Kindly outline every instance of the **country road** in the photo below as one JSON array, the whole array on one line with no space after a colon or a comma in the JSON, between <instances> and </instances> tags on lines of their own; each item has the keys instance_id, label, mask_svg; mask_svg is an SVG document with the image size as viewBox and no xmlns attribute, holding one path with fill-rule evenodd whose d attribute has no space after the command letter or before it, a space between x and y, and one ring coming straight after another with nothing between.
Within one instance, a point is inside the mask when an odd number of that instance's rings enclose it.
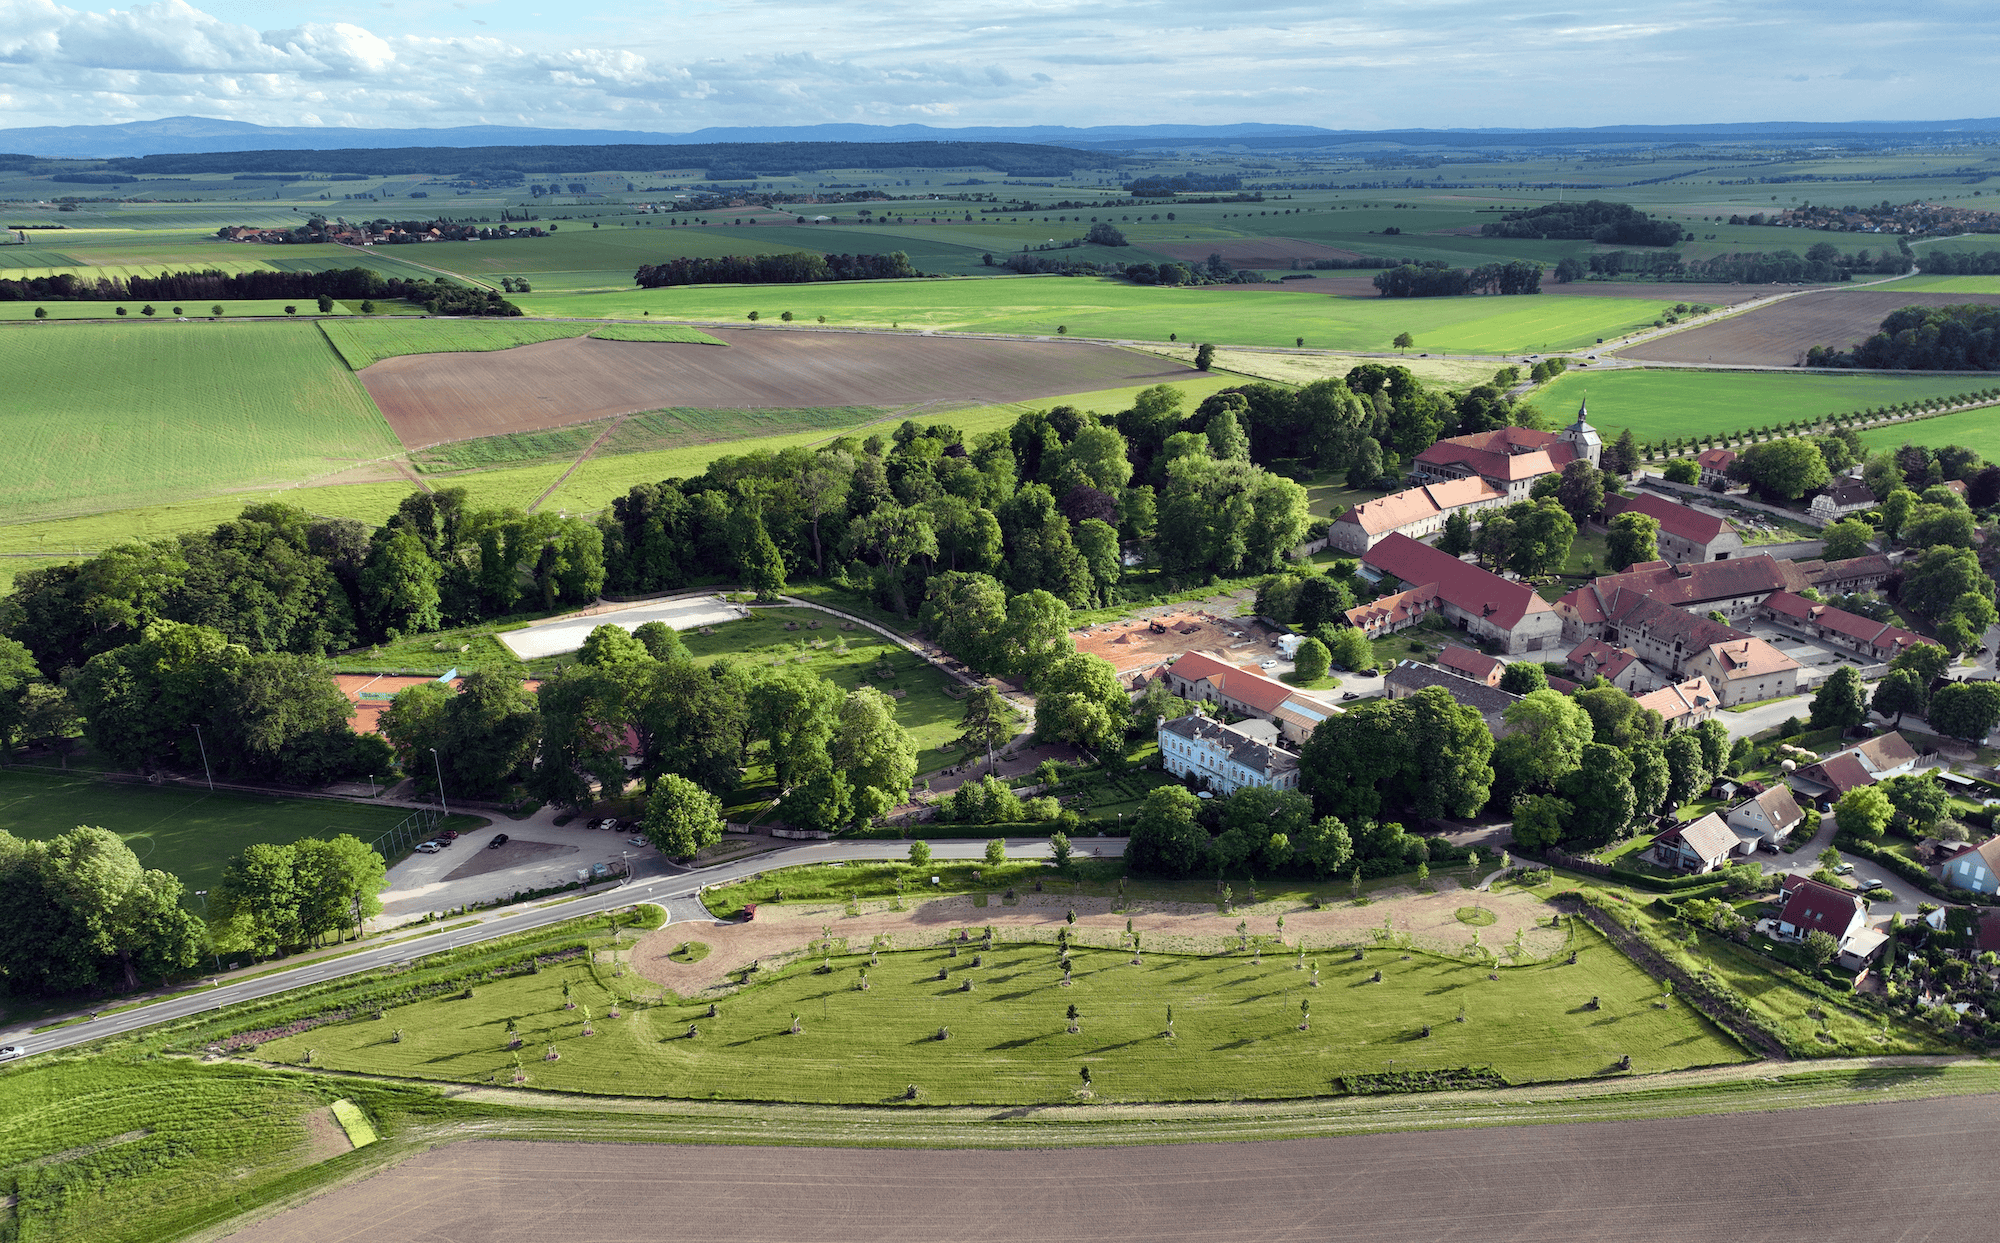
<instances>
[{"instance_id":1,"label":"country road","mask_svg":"<svg viewBox=\"0 0 2000 1243\"><path fill-rule=\"evenodd\" d=\"M682 869L655 855L639 866L629 883L578 899L549 903L487 918L477 926L413 941L384 944L195 993L170 997L128 1010L37 1034L25 1029L0 1031L0 1044L19 1045L31 1055L75 1047L150 1026L409 961L413 959L516 934L639 903L661 905L671 923L712 920L699 898L701 888L728 883L774 868L838 861L906 858L910 843L898 840L812 842L698 870ZM933 856L943 861L983 858L986 839L931 841ZM1076 838L1073 843L1076 858L1115 858L1124 855L1124 838ZM1008 839L1008 856L1015 859L1047 858L1046 838Z\"/></svg>"}]
</instances>

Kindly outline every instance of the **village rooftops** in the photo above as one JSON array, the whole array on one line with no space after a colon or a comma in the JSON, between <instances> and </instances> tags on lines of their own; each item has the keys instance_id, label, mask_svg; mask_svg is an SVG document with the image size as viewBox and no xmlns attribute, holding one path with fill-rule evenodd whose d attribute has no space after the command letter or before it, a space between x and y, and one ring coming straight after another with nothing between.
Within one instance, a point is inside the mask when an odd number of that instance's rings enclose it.
<instances>
[{"instance_id":1,"label":"village rooftops","mask_svg":"<svg viewBox=\"0 0 2000 1243\"><path fill-rule=\"evenodd\" d=\"M1786 591L1773 593L1761 605L1768 613L1797 627L1810 630L1815 628L1841 636L1851 641L1850 645L1865 649L1885 661L1916 644L1927 642L1923 637L1905 629L1857 615Z\"/></svg>"},{"instance_id":2,"label":"village rooftops","mask_svg":"<svg viewBox=\"0 0 2000 1243\"><path fill-rule=\"evenodd\" d=\"M1640 708L1658 712L1669 727L1682 727L1702 721L1713 715L1720 705L1719 697L1704 675L1683 682L1669 685L1637 697L1636 702Z\"/></svg>"},{"instance_id":3,"label":"village rooftops","mask_svg":"<svg viewBox=\"0 0 2000 1243\"><path fill-rule=\"evenodd\" d=\"M1182 656L1169 667L1174 678L1192 682L1206 681L1223 695L1268 716L1293 695L1293 689L1285 684L1227 663L1207 653L1191 652Z\"/></svg>"},{"instance_id":4,"label":"village rooftops","mask_svg":"<svg viewBox=\"0 0 2000 1243\"><path fill-rule=\"evenodd\" d=\"M1440 514L1481 502L1497 502L1505 499L1505 495L1476 476L1421 485L1352 506L1335 520L1335 525L1354 523L1370 536L1396 531Z\"/></svg>"},{"instance_id":5,"label":"village rooftops","mask_svg":"<svg viewBox=\"0 0 2000 1243\"><path fill-rule=\"evenodd\" d=\"M1613 682L1633 664L1638 662L1638 655L1628 649L1617 648L1601 640L1594 639L1586 641L1570 651L1566 658L1566 665L1586 682L1593 676L1601 676Z\"/></svg>"},{"instance_id":6,"label":"village rooftops","mask_svg":"<svg viewBox=\"0 0 2000 1243\"><path fill-rule=\"evenodd\" d=\"M1643 597L1683 609L1717 601L1751 597L1761 599L1778 590L1798 591L1809 585L1804 574L1789 561L1779 561L1764 553L1721 561L1688 563L1676 567L1660 561L1637 564L1618 574L1603 575L1563 596L1559 604L1581 622L1600 625L1619 610L1621 597Z\"/></svg>"},{"instance_id":7,"label":"village rooftops","mask_svg":"<svg viewBox=\"0 0 2000 1243\"><path fill-rule=\"evenodd\" d=\"M1548 612L1553 608L1524 583L1513 582L1405 536L1392 533L1363 556L1363 562L1379 571L1393 575L1404 583L1435 584L1436 596L1467 614L1482 617L1501 629L1510 629L1530 613Z\"/></svg>"},{"instance_id":8,"label":"village rooftops","mask_svg":"<svg viewBox=\"0 0 2000 1243\"><path fill-rule=\"evenodd\" d=\"M1857 787L1872 784L1888 775L1913 768L1918 758L1914 749L1900 733L1891 731L1797 771L1794 777L1830 790L1836 798Z\"/></svg>"},{"instance_id":9,"label":"village rooftops","mask_svg":"<svg viewBox=\"0 0 2000 1243\"><path fill-rule=\"evenodd\" d=\"M1497 686L1506 668L1505 663L1495 658L1456 644L1446 644L1437 656L1437 662L1440 666L1460 675L1490 686Z\"/></svg>"},{"instance_id":10,"label":"village rooftops","mask_svg":"<svg viewBox=\"0 0 2000 1243\"><path fill-rule=\"evenodd\" d=\"M1415 466L1418 470L1449 471L1454 468L1492 480L1517 481L1557 472L1577 457L1575 447L1556 434L1515 427L1506 427L1475 434L1439 440L1416 456Z\"/></svg>"},{"instance_id":11,"label":"village rooftops","mask_svg":"<svg viewBox=\"0 0 2000 1243\"><path fill-rule=\"evenodd\" d=\"M1720 536L1734 529L1722 518L1672 501L1653 493L1643 491L1632 497L1619 496L1607 497L1604 510L1606 521L1620 513L1635 512L1654 518L1659 524L1661 531L1697 546L1709 546Z\"/></svg>"},{"instance_id":12,"label":"village rooftops","mask_svg":"<svg viewBox=\"0 0 2000 1243\"><path fill-rule=\"evenodd\" d=\"M1443 688L1456 703L1475 708L1485 717L1496 718L1521 697L1446 669L1405 659L1385 676L1384 685L1391 698L1407 697L1419 690L1434 686Z\"/></svg>"}]
</instances>

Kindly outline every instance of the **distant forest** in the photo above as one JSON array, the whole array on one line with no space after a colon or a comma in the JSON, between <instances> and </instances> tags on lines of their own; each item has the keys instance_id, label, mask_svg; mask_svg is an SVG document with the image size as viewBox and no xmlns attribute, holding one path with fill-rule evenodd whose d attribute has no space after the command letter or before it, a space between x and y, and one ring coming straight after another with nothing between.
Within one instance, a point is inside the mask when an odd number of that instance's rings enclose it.
<instances>
[{"instance_id":1,"label":"distant forest","mask_svg":"<svg viewBox=\"0 0 2000 1243\"><path fill-rule=\"evenodd\" d=\"M467 316L520 317L521 309L492 291L435 281L387 278L372 269L356 268L311 272L262 271L227 273L213 269L164 273L158 277L92 278L66 272L44 277L0 281L0 301L173 301L318 299L403 299L424 305L429 313Z\"/></svg>"},{"instance_id":2,"label":"distant forest","mask_svg":"<svg viewBox=\"0 0 2000 1243\"><path fill-rule=\"evenodd\" d=\"M122 173L146 175L303 171L383 175L487 173L512 170L527 175L569 174L609 169L703 168L710 180L780 176L831 168L885 168L983 166L1008 175L1050 177L1068 175L1078 169L1116 167L1129 162L1119 157L1036 144L989 142L956 143L934 142L873 143L786 142L679 145L632 144L577 146L426 147L313 151L280 150L152 155L110 159L104 163Z\"/></svg>"},{"instance_id":3,"label":"distant forest","mask_svg":"<svg viewBox=\"0 0 2000 1243\"><path fill-rule=\"evenodd\" d=\"M1590 200L1550 204L1507 215L1500 221L1482 225L1482 236L1533 239L1586 240L1618 245L1671 246L1682 240L1682 227L1676 222L1656 221L1627 204Z\"/></svg>"},{"instance_id":4,"label":"distant forest","mask_svg":"<svg viewBox=\"0 0 2000 1243\"><path fill-rule=\"evenodd\" d=\"M674 258L660 264L641 266L635 274L635 283L642 288L705 284L801 283L849 280L905 278L924 275L909 264L907 255L899 251L886 254L822 254L803 252L749 256L695 257Z\"/></svg>"},{"instance_id":5,"label":"distant forest","mask_svg":"<svg viewBox=\"0 0 2000 1243\"><path fill-rule=\"evenodd\" d=\"M1817 346L1807 352L1805 366L1911 370L2000 370L2000 306L1972 304L1935 307L1913 306L1898 309L1882 320L1879 333L1847 352Z\"/></svg>"},{"instance_id":6,"label":"distant forest","mask_svg":"<svg viewBox=\"0 0 2000 1243\"><path fill-rule=\"evenodd\" d=\"M1377 273L1372 281L1384 297L1461 296L1471 294L1511 295L1539 294L1543 267L1539 263L1520 261L1484 264L1472 269L1452 269L1436 260L1420 265L1406 264Z\"/></svg>"}]
</instances>

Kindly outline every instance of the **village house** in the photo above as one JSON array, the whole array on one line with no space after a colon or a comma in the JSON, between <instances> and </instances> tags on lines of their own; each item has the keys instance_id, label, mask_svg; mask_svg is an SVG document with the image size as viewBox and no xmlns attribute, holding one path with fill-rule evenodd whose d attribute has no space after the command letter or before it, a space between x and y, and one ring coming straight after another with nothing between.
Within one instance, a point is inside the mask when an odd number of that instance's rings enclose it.
<instances>
[{"instance_id":1,"label":"village house","mask_svg":"<svg viewBox=\"0 0 2000 1243\"><path fill-rule=\"evenodd\" d=\"M1788 784L1826 811L1850 790L1915 771L1919 758L1911 744L1899 733L1891 731L1795 771L1789 775Z\"/></svg>"},{"instance_id":2,"label":"village house","mask_svg":"<svg viewBox=\"0 0 2000 1243\"><path fill-rule=\"evenodd\" d=\"M1983 894L1992 894L2000 890L2000 838L1994 838L1979 846L1965 850L1945 861L1939 871L1940 880L1947 885Z\"/></svg>"},{"instance_id":3,"label":"village house","mask_svg":"<svg viewBox=\"0 0 2000 1243\"><path fill-rule=\"evenodd\" d=\"M1442 609L1442 602L1437 595L1436 584L1432 583L1396 592L1348 610L1343 615L1348 624L1360 630L1372 640L1409 628Z\"/></svg>"},{"instance_id":4,"label":"village house","mask_svg":"<svg viewBox=\"0 0 2000 1243\"><path fill-rule=\"evenodd\" d=\"M1255 735L1272 729L1267 723L1262 732L1223 724L1198 713L1168 721L1161 717L1157 723L1161 759L1167 771L1178 777L1207 782L1208 788L1224 796L1250 786L1295 790L1298 780L1298 757Z\"/></svg>"},{"instance_id":5,"label":"village house","mask_svg":"<svg viewBox=\"0 0 2000 1243\"><path fill-rule=\"evenodd\" d=\"M1718 815L1710 813L1696 820L1670 828L1653 839L1651 850L1654 860L1662 866L1689 873L1707 873L1729 862L1733 854L1742 853L1740 839Z\"/></svg>"},{"instance_id":6,"label":"village house","mask_svg":"<svg viewBox=\"0 0 2000 1243\"><path fill-rule=\"evenodd\" d=\"M1205 653L1186 653L1160 672L1170 693L1187 700L1209 703L1232 715L1272 722L1278 726L1280 737L1300 746L1319 723L1341 710L1312 695Z\"/></svg>"},{"instance_id":7,"label":"village house","mask_svg":"<svg viewBox=\"0 0 2000 1243\"><path fill-rule=\"evenodd\" d=\"M1788 592L1774 592L1760 607L1760 613L1767 620L1874 663L1886 663L1910 646L1928 641L1921 636L1896 626L1876 621Z\"/></svg>"},{"instance_id":8,"label":"village house","mask_svg":"<svg viewBox=\"0 0 2000 1243\"><path fill-rule=\"evenodd\" d=\"M1794 563L1811 585L1823 594L1834 595L1879 591L1895 570L1894 562L1885 554L1875 553L1853 558L1830 561L1799 561Z\"/></svg>"},{"instance_id":9,"label":"village house","mask_svg":"<svg viewBox=\"0 0 2000 1243\"><path fill-rule=\"evenodd\" d=\"M1807 511L1808 518L1822 526L1829 525L1846 517L1872 509L1879 503L1873 493L1860 479L1848 475L1835 478L1826 490L1812 500Z\"/></svg>"},{"instance_id":10,"label":"village house","mask_svg":"<svg viewBox=\"0 0 2000 1243\"><path fill-rule=\"evenodd\" d=\"M1698 676L1690 680L1670 684L1636 697L1638 707L1659 713L1668 732L1692 728L1713 717L1721 706L1718 694L1705 677Z\"/></svg>"},{"instance_id":11,"label":"village house","mask_svg":"<svg viewBox=\"0 0 2000 1243\"><path fill-rule=\"evenodd\" d=\"M1714 687L1721 706L1726 708L1799 694L1806 688L1806 670L1796 661L1763 640L1747 635L1711 642L1685 659L1676 675L1702 676Z\"/></svg>"},{"instance_id":12,"label":"village house","mask_svg":"<svg viewBox=\"0 0 2000 1243\"><path fill-rule=\"evenodd\" d=\"M1480 639L1490 641L1512 654L1552 649L1560 640L1563 627L1561 616L1527 584L1511 581L1404 536L1392 534L1375 545L1362 559L1363 577L1393 576L1407 589L1433 596L1445 620ZM1386 622L1374 627L1362 624L1371 608L1385 603L1380 600L1348 612L1348 620L1373 634L1391 629ZM1392 606L1407 615L1424 606L1417 597Z\"/></svg>"},{"instance_id":13,"label":"village house","mask_svg":"<svg viewBox=\"0 0 2000 1243\"><path fill-rule=\"evenodd\" d=\"M1441 650L1437 658L1438 665L1454 673L1489 686L1498 687L1507 665L1493 657L1455 644L1447 644Z\"/></svg>"},{"instance_id":14,"label":"village house","mask_svg":"<svg viewBox=\"0 0 2000 1243\"><path fill-rule=\"evenodd\" d=\"M1468 515L1508 503L1507 494L1478 478L1465 478L1425 484L1349 507L1330 526L1327 541L1329 546L1360 556L1389 534L1401 534L1417 540L1439 533L1452 512L1466 511Z\"/></svg>"},{"instance_id":15,"label":"village house","mask_svg":"<svg viewBox=\"0 0 2000 1243\"><path fill-rule=\"evenodd\" d=\"M1628 648L1616 648L1600 639L1592 639L1572 649L1566 658L1566 668L1578 683L1586 683L1599 675L1629 694L1638 695L1657 687L1660 681L1640 660L1637 653Z\"/></svg>"},{"instance_id":16,"label":"village house","mask_svg":"<svg viewBox=\"0 0 2000 1243\"><path fill-rule=\"evenodd\" d=\"M1776 926L1777 939L1799 942L1813 931L1825 931L1844 949L1855 933L1865 930L1866 907L1859 895L1806 877L1787 875L1780 880L1780 893L1784 901Z\"/></svg>"},{"instance_id":17,"label":"village house","mask_svg":"<svg viewBox=\"0 0 2000 1243\"><path fill-rule=\"evenodd\" d=\"M1580 407L1576 420L1558 434L1513 427L1439 440L1420 453L1412 464L1409 478L1418 483L1479 477L1511 502L1527 499L1535 480L1561 471L1568 463L1580 458L1598 466L1603 446L1597 431L1587 423L1587 412Z\"/></svg>"},{"instance_id":18,"label":"village house","mask_svg":"<svg viewBox=\"0 0 2000 1243\"><path fill-rule=\"evenodd\" d=\"M1496 739L1505 736L1511 728L1503 717L1507 708L1519 701L1520 697L1487 684L1438 667L1409 660L1399 662L1384 678L1384 694L1391 699L1407 698L1428 687L1441 687L1456 703L1476 709Z\"/></svg>"},{"instance_id":19,"label":"village house","mask_svg":"<svg viewBox=\"0 0 2000 1243\"><path fill-rule=\"evenodd\" d=\"M1741 554L1745 546L1741 534L1724 518L1673 501L1650 492L1642 492L1633 497L1613 496L1606 498L1603 521L1608 526L1612 518L1626 512L1635 512L1654 518L1659 524L1656 542L1660 557L1670 563L1722 561Z\"/></svg>"},{"instance_id":20,"label":"village house","mask_svg":"<svg viewBox=\"0 0 2000 1243\"><path fill-rule=\"evenodd\" d=\"M1562 619L1564 640L1575 644L1591 637L1612 640L1618 621L1646 599L1700 615L1715 611L1732 620L1750 617L1766 597L1778 590L1800 591L1811 584L1796 564L1759 553L1713 562L1693 562L1674 565L1659 561L1637 564L1622 573L1603 575L1563 596L1555 605Z\"/></svg>"},{"instance_id":21,"label":"village house","mask_svg":"<svg viewBox=\"0 0 2000 1243\"><path fill-rule=\"evenodd\" d=\"M1719 491L1727 488L1729 484L1727 472L1738 456L1736 451L1724 448L1711 448L1698 455L1694 460L1700 471L1699 486L1705 489Z\"/></svg>"},{"instance_id":22,"label":"village house","mask_svg":"<svg viewBox=\"0 0 2000 1243\"><path fill-rule=\"evenodd\" d=\"M1777 848L1803 820L1803 815L1788 786L1778 784L1731 808L1726 817L1726 822L1731 828L1757 845Z\"/></svg>"},{"instance_id":23,"label":"village house","mask_svg":"<svg viewBox=\"0 0 2000 1243\"><path fill-rule=\"evenodd\" d=\"M1769 644L1721 622L1689 613L1648 597L1639 597L1604 631L1606 644L1620 644L1636 653L1640 659L1676 682L1705 677L1722 708L1797 693L1804 687L1805 669Z\"/></svg>"}]
</instances>

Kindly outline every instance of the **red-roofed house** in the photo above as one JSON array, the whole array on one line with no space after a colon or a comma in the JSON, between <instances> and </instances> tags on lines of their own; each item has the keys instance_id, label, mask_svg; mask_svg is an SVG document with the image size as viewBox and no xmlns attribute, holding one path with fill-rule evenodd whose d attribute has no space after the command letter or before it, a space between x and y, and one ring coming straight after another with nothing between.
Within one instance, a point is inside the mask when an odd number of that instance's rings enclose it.
<instances>
[{"instance_id":1,"label":"red-roofed house","mask_svg":"<svg viewBox=\"0 0 2000 1243\"><path fill-rule=\"evenodd\" d=\"M1738 456L1736 451L1723 448L1711 448L1697 456L1695 462L1701 471L1699 485L1707 489L1716 489L1718 485L1728 487L1728 469Z\"/></svg>"},{"instance_id":2,"label":"red-roofed house","mask_svg":"<svg viewBox=\"0 0 2000 1243\"><path fill-rule=\"evenodd\" d=\"M1692 728L1713 717L1720 707L1720 697L1705 677L1696 677L1690 680L1665 686L1635 698L1639 707L1660 713L1668 732Z\"/></svg>"},{"instance_id":3,"label":"red-roofed house","mask_svg":"<svg viewBox=\"0 0 2000 1243\"><path fill-rule=\"evenodd\" d=\"M1416 624L1442 607L1434 582L1390 594L1348 610L1343 615L1348 624L1362 630L1371 640L1392 634Z\"/></svg>"},{"instance_id":4,"label":"red-roofed house","mask_svg":"<svg viewBox=\"0 0 2000 1243\"><path fill-rule=\"evenodd\" d=\"M1901 734L1891 731L1796 771L1788 779L1794 789L1821 803L1825 810L1850 790L1914 771L1918 760L1915 750Z\"/></svg>"},{"instance_id":5,"label":"red-roofed house","mask_svg":"<svg viewBox=\"0 0 2000 1243\"><path fill-rule=\"evenodd\" d=\"M1509 502L1527 499L1535 479L1560 472L1569 462L1584 457L1596 466L1600 460L1601 440L1585 419L1586 412L1580 408L1576 421L1558 434L1511 427L1437 441L1416 457L1409 475L1418 483L1478 476L1505 495Z\"/></svg>"},{"instance_id":6,"label":"red-roofed house","mask_svg":"<svg viewBox=\"0 0 2000 1243\"><path fill-rule=\"evenodd\" d=\"M1527 584L1511 581L1402 535L1389 535L1361 558L1364 566L1379 574L1392 575L1404 583L1431 584L1447 621L1482 639L1493 641L1512 654L1552 649L1561 639L1562 617Z\"/></svg>"},{"instance_id":7,"label":"red-roofed house","mask_svg":"<svg viewBox=\"0 0 2000 1243\"><path fill-rule=\"evenodd\" d=\"M1728 862L1732 854L1743 853L1741 839L1713 812L1695 821L1673 827L1655 837L1651 849L1654 859L1663 866L1687 872L1706 873Z\"/></svg>"},{"instance_id":8,"label":"red-roofed house","mask_svg":"<svg viewBox=\"0 0 2000 1243\"><path fill-rule=\"evenodd\" d=\"M1866 907L1857 894L1805 877L1787 875L1780 881L1780 892L1785 901L1777 922L1778 938L1800 942L1812 931L1825 931L1844 949L1851 935L1865 928Z\"/></svg>"},{"instance_id":9,"label":"red-roofed house","mask_svg":"<svg viewBox=\"0 0 2000 1243\"><path fill-rule=\"evenodd\" d=\"M1454 644L1446 644L1437 656L1437 664L1462 676L1483 683L1488 686L1497 687L1506 668L1504 663L1488 655Z\"/></svg>"},{"instance_id":10,"label":"red-roofed house","mask_svg":"<svg viewBox=\"0 0 2000 1243\"><path fill-rule=\"evenodd\" d=\"M1278 724L1280 735L1296 743L1302 742L1319 722L1341 710L1287 685L1203 653L1186 653L1161 672L1169 691L1181 698L1211 703L1236 716L1256 718Z\"/></svg>"},{"instance_id":11,"label":"red-roofed house","mask_svg":"<svg viewBox=\"0 0 2000 1243\"><path fill-rule=\"evenodd\" d=\"M1659 685L1659 681L1631 648L1614 648L1602 640L1592 639L1572 649L1566 658L1567 668L1579 683L1585 683L1600 675L1629 694L1641 694Z\"/></svg>"},{"instance_id":12,"label":"red-roofed house","mask_svg":"<svg viewBox=\"0 0 2000 1243\"><path fill-rule=\"evenodd\" d=\"M1723 518L1667 499L1650 492L1642 492L1633 497L1613 496L1605 498L1604 523L1621 513L1636 512L1653 518L1660 524L1656 540L1660 556L1669 563L1721 561L1741 553L1744 547L1742 536Z\"/></svg>"},{"instance_id":13,"label":"red-roofed house","mask_svg":"<svg viewBox=\"0 0 2000 1243\"><path fill-rule=\"evenodd\" d=\"M1359 556L1389 534L1401 534L1420 539L1441 531L1449 515L1462 509L1470 514L1505 504L1509 498L1504 492L1475 477L1425 484L1349 507L1330 525L1328 545Z\"/></svg>"},{"instance_id":14,"label":"red-roofed house","mask_svg":"<svg viewBox=\"0 0 2000 1243\"><path fill-rule=\"evenodd\" d=\"M1767 619L1877 663L1885 663L1912 645L1928 641L1921 636L1890 624L1879 622L1788 592L1774 592L1760 607L1760 612Z\"/></svg>"},{"instance_id":15,"label":"red-roofed house","mask_svg":"<svg viewBox=\"0 0 2000 1243\"><path fill-rule=\"evenodd\" d=\"M1799 663L1760 638L1745 635L1711 643L1683 662L1682 673L1704 677L1715 689L1722 706L1729 707L1799 694L1804 688L1806 670Z\"/></svg>"}]
</instances>

